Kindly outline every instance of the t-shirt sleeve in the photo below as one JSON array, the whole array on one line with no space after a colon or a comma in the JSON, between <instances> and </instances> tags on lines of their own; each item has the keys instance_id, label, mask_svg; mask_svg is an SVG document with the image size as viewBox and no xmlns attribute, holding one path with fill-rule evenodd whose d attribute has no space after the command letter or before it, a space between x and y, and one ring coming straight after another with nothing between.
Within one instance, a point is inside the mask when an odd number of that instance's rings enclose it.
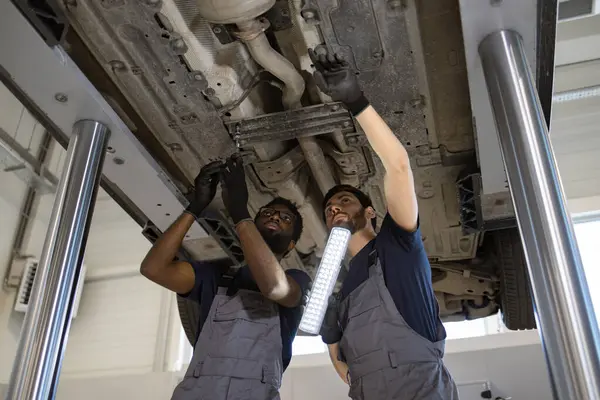
<instances>
[{"instance_id":1,"label":"t-shirt sleeve","mask_svg":"<svg viewBox=\"0 0 600 400\"><path fill-rule=\"evenodd\" d=\"M309 275L305 272L301 270L297 269L289 269L285 271L287 275L296 281L299 286L301 290L302 296L304 299L308 294L310 287L311 283L311 279Z\"/></svg>"},{"instance_id":2,"label":"t-shirt sleeve","mask_svg":"<svg viewBox=\"0 0 600 400\"><path fill-rule=\"evenodd\" d=\"M200 303L202 303L203 293L209 292L213 297L217 290L218 280L221 272L218 265L208 262L197 261L191 263L195 276L195 281L194 286L190 292L184 294L180 294L181 297Z\"/></svg>"},{"instance_id":3,"label":"t-shirt sleeve","mask_svg":"<svg viewBox=\"0 0 600 400\"><path fill-rule=\"evenodd\" d=\"M396 224L388 212L384 219L378 237L378 253L384 257L384 274L387 286L401 315L409 326L422 336L433 342L443 339L446 333L439 329L439 309L432 285L431 268L422 240L420 228L412 232L407 231Z\"/></svg>"},{"instance_id":4,"label":"t-shirt sleeve","mask_svg":"<svg viewBox=\"0 0 600 400\"><path fill-rule=\"evenodd\" d=\"M419 223L417 221L417 229L411 232L404 229L395 222L388 212L383 219L379 234L383 234L387 237L394 241L408 253L423 247L423 245Z\"/></svg>"}]
</instances>

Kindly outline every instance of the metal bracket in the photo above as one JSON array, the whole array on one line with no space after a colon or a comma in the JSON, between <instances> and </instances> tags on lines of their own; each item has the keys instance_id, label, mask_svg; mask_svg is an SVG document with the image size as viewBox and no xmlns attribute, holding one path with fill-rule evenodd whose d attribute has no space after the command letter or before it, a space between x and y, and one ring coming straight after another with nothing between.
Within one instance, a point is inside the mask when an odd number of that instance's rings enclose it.
<instances>
[{"instance_id":1,"label":"metal bracket","mask_svg":"<svg viewBox=\"0 0 600 400\"><path fill-rule=\"evenodd\" d=\"M305 162L304 156L300 147L297 146L277 159L272 161L256 162L253 166L257 174L263 182L269 186L289 179L290 175L301 167Z\"/></svg>"},{"instance_id":2,"label":"metal bracket","mask_svg":"<svg viewBox=\"0 0 600 400\"><path fill-rule=\"evenodd\" d=\"M472 173L458 179L457 182L460 210L460 221L462 226L462 230L465 235L481 232L483 226L483 222L480 199L481 187L481 173Z\"/></svg>"},{"instance_id":3,"label":"metal bracket","mask_svg":"<svg viewBox=\"0 0 600 400\"><path fill-rule=\"evenodd\" d=\"M229 222L218 212L211 210L205 210L202 216L197 219L197 221L217 242L230 259L238 266L241 266L244 262L244 255L237 235Z\"/></svg>"},{"instance_id":4,"label":"metal bracket","mask_svg":"<svg viewBox=\"0 0 600 400\"><path fill-rule=\"evenodd\" d=\"M257 117L230 121L225 123L229 132L239 146L246 146L252 144L277 141L283 141L325 134L330 134L336 131L340 131L345 134L356 132L353 120L349 112L339 103L329 103L264 115Z\"/></svg>"},{"instance_id":5,"label":"metal bracket","mask_svg":"<svg viewBox=\"0 0 600 400\"><path fill-rule=\"evenodd\" d=\"M293 23L291 17L291 12L289 6L288 0L277 0L274 5L264 16L270 21L272 30L275 31L279 31L289 29L293 27Z\"/></svg>"},{"instance_id":6,"label":"metal bracket","mask_svg":"<svg viewBox=\"0 0 600 400\"><path fill-rule=\"evenodd\" d=\"M46 44L51 47L62 43L69 27L68 21L64 13L55 0L28 1L18 0L14 0L13 3L20 11L42 37Z\"/></svg>"},{"instance_id":7,"label":"metal bracket","mask_svg":"<svg viewBox=\"0 0 600 400\"><path fill-rule=\"evenodd\" d=\"M227 26L223 24L211 24L211 29L216 38L218 39L221 44L227 44L235 42L236 40L235 36L229 31Z\"/></svg>"},{"instance_id":8,"label":"metal bracket","mask_svg":"<svg viewBox=\"0 0 600 400\"><path fill-rule=\"evenodd\" d=\"M484 216L481 192L482 181L481 174L478 172L465 175L457 180L457 185L460 208L460 221L462 226L462 230L465 235L504 229L512 228L517 226L516 218L512 215L493 219L485 219Z\"/></svg>"}]
</instances>

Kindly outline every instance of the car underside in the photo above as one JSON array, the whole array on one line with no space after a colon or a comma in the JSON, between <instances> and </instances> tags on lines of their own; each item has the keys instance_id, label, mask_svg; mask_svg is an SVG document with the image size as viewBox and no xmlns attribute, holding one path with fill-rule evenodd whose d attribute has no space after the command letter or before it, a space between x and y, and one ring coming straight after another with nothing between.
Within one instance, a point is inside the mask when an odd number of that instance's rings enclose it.
<instances>
[{"instance_id":1,"label":"car underside","mask_svg":"<svg viewBox=\"0 0 600 400\"><path fill-rule=\"evenodd\" d=\"M286 268L301 268L313 276L327 235L321 205L324 193L336 183L352 184L371 196L380 222L386 210L383 192L383 167L349 112L318 90L312 77L313 67L307 49L336 51L352 64L368 99L392 129L410 154L418 199L422 238L431 263L433 285L444 322L480 318L502 311L509 329L527 329L535 326L523 254L508 193L485 203L480 200L481 184L458 0L219 0L65 0L64 9L72 28L65 38L71 57L185 194L202 165L238 153L244 158L250 194L250 210L254 211L277 195L287 198L298 204L306 227L295 249L284 261ZM244 260L219 198L199 222L211 236L183 242L187 256L202 260L230 257L237 266ZM184 326L195 319L192 305L179 302ZM481 224L482 214L494 213L497 224ZM145 230L149 238L156 234L149 223ZM194 326L186 326L192 338Z\"/></svg>"}]
</instances>

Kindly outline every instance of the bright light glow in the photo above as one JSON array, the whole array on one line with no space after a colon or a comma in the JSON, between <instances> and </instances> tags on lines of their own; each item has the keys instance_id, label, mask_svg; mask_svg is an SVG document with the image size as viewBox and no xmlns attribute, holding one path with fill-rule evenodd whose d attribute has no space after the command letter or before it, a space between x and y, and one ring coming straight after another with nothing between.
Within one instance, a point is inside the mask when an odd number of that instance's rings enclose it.
<instances>
[{"instance_id":1,"label":"bright light glow","mask_svg":"<svg viewBox=\"0 0 600 400\"><path fill-rule=\"evenodd\" d=\"M296 336L292 344L292 355L295 356L303 355L316 354L327 352L327 348L325 344L319 336Z\"/></svg>"},{"instance_id":2,"label":"bright light glow","mask_svg":"<svg viewBox=\"0 0 600 400\"><path fill-rule=\"evenodd\" d=\"M574 227L580 253L582 260L590 294L597 320L600 320L600 291L595 283L599 281L600 277L600 250L598 244L598 238L600 235L600 217L574 224Z\"/></svg>"},{"instance_id":3,"label":"bright light glow","mask_svg":"<svg viewBox=\"0 0 600 400\"><path fill-rule=\"evenodd\" d=\"M307 304L299 326L299 329L307 333L314 334L318 334L322 324L328 304L328 300L332 293L341 267L341 263L345 255L351 235L349 229L338 227L334 227L331 231L320 263L315 277Z\"/></svg>"}]
</instances>

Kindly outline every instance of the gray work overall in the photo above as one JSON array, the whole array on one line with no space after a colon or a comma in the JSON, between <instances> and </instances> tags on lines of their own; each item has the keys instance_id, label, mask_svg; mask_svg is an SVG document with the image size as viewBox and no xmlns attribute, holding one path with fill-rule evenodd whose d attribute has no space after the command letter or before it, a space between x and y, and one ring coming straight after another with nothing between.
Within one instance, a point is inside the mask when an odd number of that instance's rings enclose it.
<instances>
[{"instance_id":1,"label":"gray work overall","mask_svg":"<svg viewBox=\"0 0 600 400\"><path fill-rule=\"evenodd\" d=\"M276 303L267 299L258 292L239 289L235 295L227 296L227 288L220 288L211 305L210 311L200 333L191 362L182 382L175 389L171 400L264 400L279 399L279 391L283 371L282 358L282 343L278 307Z\"/></svg>"},{"instance_id":2,"label":"gray work overall","mask_svg":"<svg viewBox=\"0 0 600 400\"><path fill-rule=\"evenodd\" d=\"M369 278L349 294L340 304L339 314L343 335L340 344L342 360L348 364L351 383L349 395L353 400L389 400L393 399L412 400L458 400L458 394L455 384L442 361L445 345L444 340L433 343L419 335L408 325L400 314L385 284L381 263L374 249L369 255ZM438 320L438 329L443 329L442 323Z\"/></svg>"}]
</instances>

